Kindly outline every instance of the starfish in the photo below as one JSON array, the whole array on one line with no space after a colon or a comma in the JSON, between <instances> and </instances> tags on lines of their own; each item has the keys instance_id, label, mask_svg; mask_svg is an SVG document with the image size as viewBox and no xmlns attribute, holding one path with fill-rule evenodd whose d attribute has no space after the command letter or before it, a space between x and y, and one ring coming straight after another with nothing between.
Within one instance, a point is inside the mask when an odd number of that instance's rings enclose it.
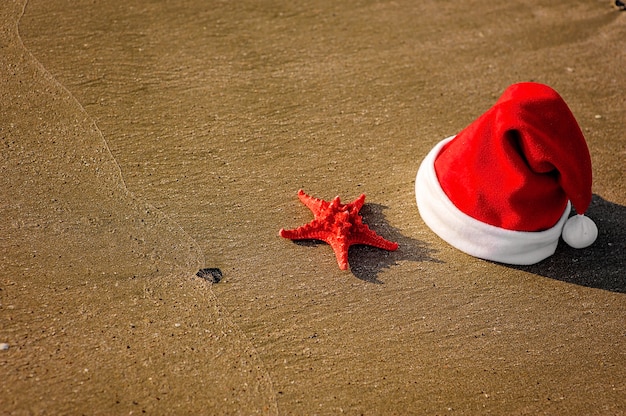
<instances>
[{"instance_id":1,"label":"starfish","mask_svg":"<svg viewBox=\"0 0 626 416\"><path fill-rule=\"evenodd\" d=\"M280 229L279 236L293 240L311 239L324 241L330 245L334 251L340 270L348 270L348 251L350 246L355 244L368 245L391 251L398 249L398 244L387 240L380 236L370 229L368 225L362 223L362 218L359 212L364 203L365 194L360 195L357 199L348 204L341 204L339 195L329 202L309 196L304 191L298 190L298 196L302 203L308 207L314 214L314 218L310 223L291 230Z\"/></svg>"}]
</instances>

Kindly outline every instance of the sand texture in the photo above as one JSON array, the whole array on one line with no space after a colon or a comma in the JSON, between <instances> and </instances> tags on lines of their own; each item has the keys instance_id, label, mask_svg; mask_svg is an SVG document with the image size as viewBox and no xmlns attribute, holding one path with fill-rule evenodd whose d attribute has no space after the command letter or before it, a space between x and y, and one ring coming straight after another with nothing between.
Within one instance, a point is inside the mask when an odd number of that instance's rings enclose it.
<instances>
[{"instance_id":1,"label":"sand texture","mask_svg":"<svg viewBox=\"0 0 626 416\"><path fill-rule=\"evenodd\" d=\"M419 414L626 415L626 52L626 15L604 0L550 1L479 0L467 2L415 1L173 1L9 0L0 2L0 341L9 347L0 351L0 414ZM532 80L553 86L569 104L587 139L594 167L594 198L588 213L601 232L594 246L579 251L560 244L554 256L532 267L513 267L472 258L445 244L423 224L415 205L414 180L420 161L438 141L459 131L490 107L508 84ZM346 203L365 192L364 221L381 236L401 244L395 253L361 245L350 249L350 271L340 271L330 246L314 242L295 243L277 236L280 227L293 228L311 220L311 212L297 200L298 189L327 200L339 194ZM224 278L215 285L194 275L204 267L220 268Z\"/></svg>"}]
</instances>

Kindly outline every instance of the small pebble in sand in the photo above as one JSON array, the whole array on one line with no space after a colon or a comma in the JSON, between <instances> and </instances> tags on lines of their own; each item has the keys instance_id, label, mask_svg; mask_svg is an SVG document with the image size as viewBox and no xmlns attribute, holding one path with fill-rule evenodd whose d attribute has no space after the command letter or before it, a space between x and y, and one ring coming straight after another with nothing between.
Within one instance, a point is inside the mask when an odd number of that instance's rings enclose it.
<instances>
[{"instance_id":1,"label":"small pebble in sand","mask_svg":"<svg viewBox=\"0 0 626 416\"><path fill-rule=\"evenodd\" d=\"M9 348L9 344L7 343L0 343L0 350L5 351L3 350L8 350Z\"/></svg>"},{"instance_id":2,"label":"small pebble in sand","mask_svg":"<svg viewBox=\"0 0 626 416\"><path fill-rule=\"evenodd\" d=\"M195 275L206 280L212 283L219 283L222 278L222 273L220 269L218 268L204 268L199 270Z\"/></svg>"}]
</instances>

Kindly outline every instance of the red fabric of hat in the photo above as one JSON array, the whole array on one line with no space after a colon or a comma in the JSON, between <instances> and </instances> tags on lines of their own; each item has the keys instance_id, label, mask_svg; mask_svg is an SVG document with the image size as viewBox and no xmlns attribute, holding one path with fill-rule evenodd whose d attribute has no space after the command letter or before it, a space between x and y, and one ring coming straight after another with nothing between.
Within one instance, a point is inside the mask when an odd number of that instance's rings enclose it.
<instances>
[{"instance_id":1,"label":"red fabric of hat","mask_svg":"<svg viewBox=\"0 0 626 416\"><path fill-rule=\"evenodd\" d=\"M590 157L584 137L571 111L558 93L548 86L536 83L519 83L509 87L491 109L462 131L442 149L435 161L435 170L441 187L455 206L468 215L482 222L506 229L520 231L541 231L553 227L561 217L569 199L578 213L583 214L590 203L592 178Z\"/></svg>"}]
</instances>

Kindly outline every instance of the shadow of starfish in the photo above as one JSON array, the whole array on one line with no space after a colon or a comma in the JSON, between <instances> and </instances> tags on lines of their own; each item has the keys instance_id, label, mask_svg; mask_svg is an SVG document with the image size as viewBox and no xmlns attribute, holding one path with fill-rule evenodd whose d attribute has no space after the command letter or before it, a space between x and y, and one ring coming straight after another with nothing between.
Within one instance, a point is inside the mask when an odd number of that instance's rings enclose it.
<instances>
[{"instance_id":1,"label":"shadow of starfish","mask_svg":"<svg viewBox=\"0 0 626 416\"><path fill-rule=\"evenodd\" d=\"M600 231L597 239L592 246L579 250L570 247L561 240L554 255L536 264L528 266L507 266L553 279L588 287L595 288L621 293L626 293L626 207L621 205L609 202L597 195L593 195L592 201L585 215L593 219Z\"/></svg>"},{"instance_id":2,"label":"shadow of starfish","mask_svg":"<svg viewBox=\"0 0 626 416\"><path fill-rule=\"evenodd\" d=\"M387 208L383 205L366 203L361 210L363 221L372 229L385 238L398 243L400 247L395 251L386 251L374 247L359 245L351 247L349 254L349 259L353 275L359 279L370 283L383 284L378 278L378 274L382 270L397 264L401 261L428 262L442 263L437 259L431 256L437 251L429 248L424 242L402 235L400 230L388 225L384 218L383 210Z\"/></svg>"}]
</instances>

